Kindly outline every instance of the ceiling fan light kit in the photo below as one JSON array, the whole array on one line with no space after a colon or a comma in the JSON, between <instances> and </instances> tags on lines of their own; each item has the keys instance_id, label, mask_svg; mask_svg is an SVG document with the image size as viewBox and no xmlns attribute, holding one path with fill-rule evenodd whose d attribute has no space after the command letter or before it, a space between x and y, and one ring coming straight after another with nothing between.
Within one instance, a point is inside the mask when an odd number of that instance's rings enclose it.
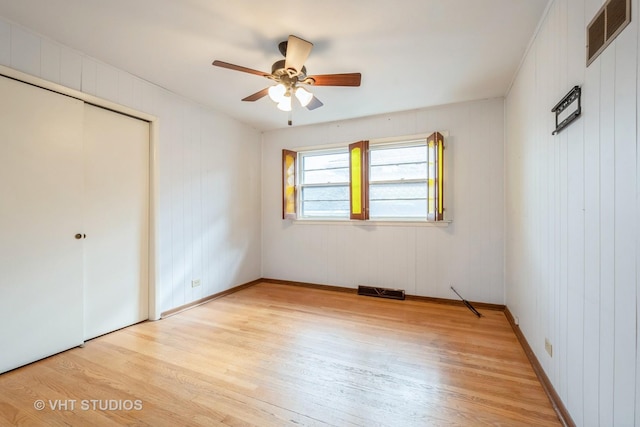
<instances>
[{"instance_id":1,"label":"ceiling fan light kit","mask_svg":"<svg viewBox=\"0 0 640 427\"><path fill-rule=\"evenodd\" d=\"M269 96L273 102L279 103L285 95L286 91L286 89L284 85L280 83L279 84L269 87L268 92Z\"/></svg>"},{"instance_id":2,"label":"ceiling fan light kit","mask_svg":"<svg viewBox=\"0 0 640 427\"><path fill-rule=\"evenodd\" d=\"M301 106L311 110L321 107L323 103L303 86L350 86L355 87L360 86L361 74L357 73L317 75L308 76L304 63L312 50L313 44L296 36L290 35L287 41L279 43L279 51L285 56L284 60L277 61L272 65L271 74L264 72L217 60L212 63L216 66L261 76L276 82L276 84L246 97L242 101L252 102L262 98L267 95L275 102L280 110L290 112L292 108L292 97L295 96Z\"/></svg>"},{"instance_id":3,"label":"ceiling fan light kit","mask_svg":"<svg viewBox=\"0 0 640 427\"><path fill-rule=\"evenodd\" d=\"M295 91L295 95L298 100L302 106L303 107L307 107L314 95L313 94L302 87L297 87Z\"/></svg>"},{"instance_id":4,"label":"ceiling fan light kit","mask_svg":"<svg viewBox=\"0 0 640 427\"><path fill-rule=\"evenodd\" d=\"M281 101L277 104L277 108L281 110L282 111L288 112L292 110L291 97L289 96L284 96Z\"/></svg>"}]
</instances>

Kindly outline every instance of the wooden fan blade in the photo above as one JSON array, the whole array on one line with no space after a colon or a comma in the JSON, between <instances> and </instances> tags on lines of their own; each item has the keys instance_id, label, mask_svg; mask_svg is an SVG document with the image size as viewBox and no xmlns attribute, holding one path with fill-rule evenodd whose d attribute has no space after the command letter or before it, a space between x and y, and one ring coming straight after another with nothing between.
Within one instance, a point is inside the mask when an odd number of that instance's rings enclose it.
<instances>
[{"instance_id":1,"label":"wooden fan blade","mask_svg":"<svg viewBox=\"0 0 640 427\"><path fill-rule=\"evenodd\" d=\"M298 75L302 70L302 68L308 57L312 49L313 45L312 43L292 35L290 35L287 42L287 48L285 60L285 70L292 75Z\"/></svg>"},{"instance_id":2,"label":"wooden fan blade","mask_svg":"<svg viewBox=\"0 0 640 427\"><path fill-rule=\"evenodd\" d=\"M323 104L315 95L306 107L310 111L320 107L324 105Z\"/></svg>"},{"instance_id":3,"label":"wooden fan blade","mask_svg":"<svg viewBox=\"0 0 640 427\"><path fill-rule=\"evenodd\" d=\"M260 71L225 62L217 60L215 60L212 65L233 70L261 76L267 77L271 74Z\"/></svg>"},{"instance_id":4,"label":"wooden fan blade","mask_svg":"<svg viewBox=\"0 0 640 427\"><path fill-rule=\"evenodd\" d=\"M317 86L360 86L361 80L361 73L347 73L345 74L335 74L319 75L309 76L308 79L312 79L314 81L310 84Z\"/></svg>"},{"instance_id":5,"label":"wooden fan blade","mask_svg":"<svg viewBox=\"0 0 640 427\"><path fill-rule=\"evenodd\" d=\"M269 88L268 87L266 88L261 90L257 92L242 99L242 101L245 101L252 102L260 99L267 95L268 93Z\"/></svg>"}]
</instances>

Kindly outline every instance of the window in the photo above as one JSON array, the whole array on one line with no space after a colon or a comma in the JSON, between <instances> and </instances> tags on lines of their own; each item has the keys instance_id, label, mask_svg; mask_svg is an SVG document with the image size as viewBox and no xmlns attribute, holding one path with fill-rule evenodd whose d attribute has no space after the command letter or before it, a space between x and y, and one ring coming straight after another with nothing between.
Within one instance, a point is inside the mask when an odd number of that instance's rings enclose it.
<instances>
[{"instance_id":1,"label":"window","mask_svg":"<svg viewBox=\"0 0 640 427\"><path fill-rule=\"evenodd\" d=\"M429 136L382 143L357 142L343 148L328 150L317 150L297 153L283 149L283 218L322 219L442 221L444 216L444 187L443 183L444 167L444 144L442 135L437 132Z\"/></svg>"},{"instance_id":2,"label":"window","mask_svg":"<svg viewBox=\"0 0 640 427\"><path fill-rule=\"evenodd\" d=\"M349 218L349 152L345 149L334 151L326 151L303 153L299 153L300 167L300 203L301 207L300 216L304 217L327 218Z\"/></svg>"},{"instance_id":3,"label":"window","mask_svg":"<svg viewBox=\"0 0 640 427\"><path fill-rule=\"evenodd\" d=\"M374 219L399 218L408 218L425 219L427 212L427 149L426 140L409 142L405 145L388 145L372 146L370 150L370 217Z\"/></svg>"}]
</instances>

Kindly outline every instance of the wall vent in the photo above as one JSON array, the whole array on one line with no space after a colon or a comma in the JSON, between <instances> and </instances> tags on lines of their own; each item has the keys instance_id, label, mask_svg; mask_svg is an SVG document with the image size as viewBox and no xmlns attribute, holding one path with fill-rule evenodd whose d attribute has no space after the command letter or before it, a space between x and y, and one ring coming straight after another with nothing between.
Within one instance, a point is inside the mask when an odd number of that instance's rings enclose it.
<instances>
[{"instance_id":1,"label":"wall vent","mask_svg":"<svg viewBox=\"0 0 640 427\"><path fill-rule=\"evenodd\" d=\"M631 21L631 0L610 0L605 3L592 20L587 27L587 66L589 66L600 54Z\"/></svg>"},{"instance_id":2,"label":"wall vent","mask_svg":"<svg viewBox=\"0 0 640 427\"><path fill-rule=\"evenodd\" d=\"M358 295L372 296L379 297L395 299L404 300L405 298L405 290L383 288L366 286L358 286Z\"/></svg>"}]
</instances>

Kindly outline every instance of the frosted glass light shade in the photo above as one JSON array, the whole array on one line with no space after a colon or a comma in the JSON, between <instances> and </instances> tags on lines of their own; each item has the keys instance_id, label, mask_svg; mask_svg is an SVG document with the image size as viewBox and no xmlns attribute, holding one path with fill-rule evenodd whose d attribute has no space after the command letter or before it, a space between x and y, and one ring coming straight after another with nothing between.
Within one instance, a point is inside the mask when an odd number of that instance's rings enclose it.
<instances>
[{"instance_id":1,"label":"frosted glass light shade","mask_svg":"<svg viewBox=\"0 0 640 427\"><path fill-rule=\"evenodd\" d=\"M285 86L281 83L274 86L271 86L268 91L269 96L274 102L279 103L282 101L285 96L286 90Z\"/></svg>"},{"instance_id":2,"label":"frosted glass light shade","mask_svg":"<svg viewBox=\"0 0 640 427\"><path fill-rule=\"evenodd\" d=\"M302 87L298 87L295 91L295 95L298 100L303 107L306 107L312 99L314 95Z\"/></svg>"},{"instance_id":3,"label":"frosted glass light shade","mask_svg":"<svg viewBox=\"0 0 640 427\"><path fill-rule=\"evenodd\" d=\"M284 96L280 102L278 103L277 108L283 111L291 111L291 97L289 96Z\"/></svg>"}]
</instances>

